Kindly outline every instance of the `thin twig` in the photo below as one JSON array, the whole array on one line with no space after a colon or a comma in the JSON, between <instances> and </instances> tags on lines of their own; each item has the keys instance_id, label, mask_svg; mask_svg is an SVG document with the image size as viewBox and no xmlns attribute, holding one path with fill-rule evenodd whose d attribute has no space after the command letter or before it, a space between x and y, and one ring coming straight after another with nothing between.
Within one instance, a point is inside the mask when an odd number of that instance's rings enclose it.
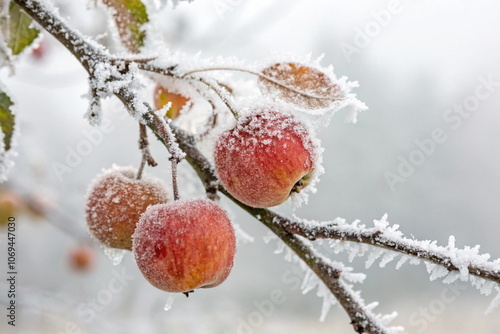
<instances>
[{"instance_id":1,"label":"thin twig","mask_svg":"<svg viewBox=\"0 0 500 334\"><path fill-rule=\"evenodd\" d=\"M158 165L152 156L149 149L149 143L147 135L147 130L145 125L139 122L139 130L140 134L139 143L139 148L141 152L141 162L140 167L137 173L137 180L141 179L144 168L146 164L153 167Z\"/></svg>"},{"instance_id":2,"label":"thin twig","mask_svg":"<svg viewBox=\"0 0 500 334\"><path fill-rule=\"evenodd\" d=\"M214 71L235 71L255 75L281 87L308 98L323 100L332 100L332 97L319 96L313 95L300 91L293 87L285 84L279 81L260 72L255 71L247 69L240 68L222 67L214 67L210 68L206 68L193 70L185 73L180 78L189 78L193 74L201 72Z\"/></svg>"},{"instance_id":3,"label":"thin twig","mask_svg":"<svg viewBox=\"0 0 500 334\"><path fill-rule=\"evenodd\" d=\"M204 84L212 90L218 95L221 100L227 107L236 119L238 119L239 115L236 109L236 108L228 98L226 94L224 93L222 89L205 79L201 77L193 77L195 76L186 78L192 80L200 82Z\"/></svg>"},{"instance_id":4,"label":"thin twig","mask_svg":"<svg viewBox=\"0 0 500 334\"><path fill-rule=\"evenodd\" d=\"M222 192L227 197L262 223L272 231L296 253L324 283L337 299L349 316L353 324L363 324L366 333L373 334L379 334L386 333L385 329L379 326L362 304L358 303L355 298L340 279L342 273L333 268L320 257L309 247L296 236L286 230L283 226L275 223L275 219L280 216L273 212L267 209L259 209L250 207L240 202L233 197L223 188L219 186L218 190ZM203 183L213 185L218 183L213 167L194 145L194 138L179 128L173 128L174 132L179 140L179 144L181 148L186 154L186 159L198 174Z\"/></svg>"},{"instance_id":5,"label":"thin twig","mask_svg":"<svg viewBox=\"0 0 500 334\"><path fill-rule=\"evenodd\" d=\"M139 62L138 64L137 62L137 67L142 70L155 73L162 75L174 77L178 77L178 76L175 71L177 67L177 65L170 66L166 68L160 67L155 65L148 62ZM134 60L126 60L129 61L136 63L135 62Z\"/></svg>"},{"instance_id":6,"label":"thin twig","mask_svg":"<svg viewBox=\"0 0 500 334\"><path fill-rule=\"evenodd\" d=\"M424 247L421 242L401 236L399 237L389 236L376 227L372 228L367 228L355 227L348 225L344 226L329 222L311 224L303 223L280 216L276 216L276 220L288 231L294 234L303 236L311 240L318 239L333 239L367 244L373 246L382 248L414 257L445 267L449 271L460 271L461 269L449 254L451 251L444 247L435 246L436 250L429 250L428 247ZM500 265L486 260L479 264L471 263L467 265L467 269L470 274L500 284ZM463 262L464 258L459 260Z\"/></svg>"},{"instance_id":7,"label":"thin twig","mask_svg":"<svg viewBox=\"0 0 500 334\"><path fill-rule=\"evenodd\" d=\"M177 177L177 168L178 162L174 159L170 158L171 164L171 169L172 183L174 198L175 201L178 201L180 199L179 195Z\"/></svg>"},{"instance_id":8,"label":"thin twig","mask_svg":"<svg viewBox=\"0 0 500 334\"><path fill-rule=\"evenodd\" d=\"M374 230L367 234L350 234L346 231L336 230L332 225L327 229L314 232L283 217L267 209L257 209L246 206L236 200L219 185L212 166L196 147L195 139L180 129L172 128L146 104L149 112L143 113L136 110L139 103L137 93L129 87L122 87L113 93L122 101L133 116L139 117L162 141L170 154L173 165L173 175L179 162L184 158L191 164L204 184L215 187L269 228L294 251L325 284L338 300L355 325L362 325L365 333L387 333L372 317L366 308L346 286L341 279L342 273L333 268L320 257L295 234L300 234L312 239L321 237L365 243L414 256L442 265L451 270L458 270L451 259L439 254L425 253L426 249L407 249L385 237L382 232ZM91 76L95 65L101 63L110 63L110 57L101 49L93 46L59 19L38 0L12 0L19 5L36 21L59 40L82 64ZM500 283L500 274L498 270L484 271L484 268L475 267L471 264L468 269L470 274ZM202 82L206 79L194 78L210 87L210 82ZM143 65L148 63L138 63L139 68ZM172 181L177 188L177 180Z\"/></svg>"}]
</instances>

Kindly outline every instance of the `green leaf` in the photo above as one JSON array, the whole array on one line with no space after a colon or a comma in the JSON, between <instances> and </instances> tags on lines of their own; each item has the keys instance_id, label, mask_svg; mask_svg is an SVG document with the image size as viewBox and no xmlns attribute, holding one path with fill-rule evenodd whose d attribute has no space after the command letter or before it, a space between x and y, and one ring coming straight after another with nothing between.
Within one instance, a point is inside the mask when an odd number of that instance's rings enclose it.
<instances>
[{"instance_id":1,"label":"green leaf","mask_svg":"<svg viewBox=\"0 0 500 334\"><path fill-rule=\"evenodd\" d=\"M113 14L118 30L122 42L130 52L138 53L144 44L146 34L142 26L149 21L146 7L141 0L103 0L103 4L115 10Z\"/></svg>"},{"instance_id":2,"label":"green leaf","mask_svg":"<svg viewBox=\"0 0 500 334\"><path fill-rule=\"evenodd\" d=\"M9 29L9 34L8 45L12 51L12 55L16 55L20 53L36 39L39 34L39 30L31 27L32 19L26 14L25 14L17 4L11 3L9 9L10 22Z\"/></svg>"},{"instance_id":3,"label":"green leaf","mask_svg":"<svg viewBox=\"0 0 500 334\"><path fill-rule=\"evenodd\" d=\"M15 116L12 112L12 109L13 103L10 97L4 92L0 91L0 126L4 135L3 141L4 143L5 151L8 151L11 147L11 143L12 137L14 130L15 120Z\"/></svg>"}]
</instances>

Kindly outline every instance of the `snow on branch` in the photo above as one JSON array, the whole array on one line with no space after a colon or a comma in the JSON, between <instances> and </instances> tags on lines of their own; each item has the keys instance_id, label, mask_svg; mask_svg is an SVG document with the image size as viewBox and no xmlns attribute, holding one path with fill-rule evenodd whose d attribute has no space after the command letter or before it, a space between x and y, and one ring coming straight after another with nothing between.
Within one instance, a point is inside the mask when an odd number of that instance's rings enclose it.
<instances>
[{"instance_id":1,"label":"snow on branch","mask_svg":"<svg viewBox=\"0 0 500 334\"><path fill-rule=\"evenodd\" d=\"M316 289L318 297L323 298L323 303L321 312L320 321L324 321L331 307L336 304L338 300L342 300L344 298L338 298L338 294L345 294L346 300L355 300L358 305L362 308L364 313L370 318L370 322L374 323L380 328L385 328L385 333L398 333L404 330L402 327L385 327L397 317L397 312L385 315L372 312L380 304L377 302L373 302L367 305L361 296L361 292L353 290L353 284L364 282L366 275L362 273L357 273L353 272L353 268L345 266L343 263L330 260L317 251L312 243L304 237L297 237L301 242L310 249L310 253L315 261L320 262L335 270L335 274L331 275L337 280L334 284L338 290L336 295L337 299L330 293L329 289L315 272L305 264L298 255L285 245L282 240L277 240L277 248L275 254L285 253L285 260L298 266L304 272L304 276L301 288L303 295ZM352 320L351 324L357 332L361 332L370 326L367 322L360 319L359 321ZM275 235L271 233L263 239L267 243L274 239L278 239Z\"/></svg>"},{"instance_id":2,"label":"snow on branch","mask_svg":"<svg viewBox=\"0 0 500 334\"><path fill-rule=\"evenodd\" d=\"M428 270L433 278L443 278L448 283L457 279L468 280L484 294L490 294L496 289L499 293L499 297L495 298L489 310L500 304L500 293L498 285L500 281L500 260L491 261L488 254L479 255L479 247L459 249L455 247L455 239L451 237L448 246L437 246L436 242L408 239L399 231L397 225L389 226L387 216L375 222L375 226L369 228L356 222L349 224L340 219L324 223L318 223L297 219L291 220L266 209L256 209L245 205L236 200L218 183L213 167L205 156L197 149L194 137L168 123L139 98L137 76L139 69L166 75L175 76L176 66L171 64L167 67L156 66L148 61L116 59L107 54L106 50L73 30L49 8L38 0L13 0L44 28L58 39L81 63L88 72L90 77L93 111L98 112L100 99L112 94L119 98L133 117L150 128L163 142L170 154L173 167L184 158L190 163L207 189L217 189L261 222L280 238L317 277L317 279L310 275L304 286L305 291L318 286L318 294L327 299L323 311L331 305L331 301L321 284L327 287L350 317L353 326L358 333L392 333L400 331L399 327L385 328L386 324L393 319L393 315L384 316L376 315L372 311L376 304L365 305L363 300L350 284L361 277L353 274L343 264L331 261L316 251L307 239L327 238L342 243L349 241L357 245L351 249L371 245L382 249L371 254L368 264L374 263L382 254L381 266L393 260L398 252L405 255L398 265L402 264L410 256L428 261ZM346 247L334 243L333 246Z\"/></svg>"},{"instance_id":3,"label":"snow on branch","mask_svg":"<svg viewBox=\"0 0 500 334\"><path fill-rule=\"evenodd\" d=\"M352 268L345 267L342 263L331 261L316 251L307 239L290 233L281 225L275 223L277 217L284 218L267 209L258 209L247 206L233 198L226 190L219 185L213 167L210 163L196 147L194 137L180 129L173 127L174 134L178 138L179 146L186 154L186 159L195 170L207 189L218 184L218 190L266 226L297 255L293 256L288 253L284 258L290 261L300 261L302 267L307 269L306 274L307 279L304 283L304 291L309 291L317 286L317 294L324 299L322 314L323 318L332 304L330 297L326 292L325 287L330 291L349 316L354 329L359 333L371 333L383 334L397 333L401 331L401 327L384 327L395 317L395 313L388 315L380 315L373 313L373 309L377 304L372 303L366 306L358 291L354 291L350 283L359 283L364 279L364 275L351 272Z\"/></svg>"},{"instance_id":4,"label":"snow on branch","mask_svg":"<svg viewBox=\"0 0 500 334\"><path fill-rule=\"evenodd\" d=\"M367 267L371 266L376 260L382 256L380 266L384 267L387 263L395 259L399 253L404 254L395 268L398 268L409 259L411 264L418 264L420 259L427 261L426 267L432 281L442 277L444 283L451 283L459 279L466 282L468 281L484 295L490 295L495 289L500 292L500 259L490 260L491 255L479 253L480 246L459 248L455 247L455 237L449 236L448 246L439 246L436 241L411 239L404 236L399 229L399 225L389 225L386 214L379 220L374 220L374 227L368 227L356 221L347 224L344 219L338 218L330 222L317 222L296 218L292 220L287 218L276 216L274 221L291 233L305 237L311 240L320 239L336 239L331 244L336 252L349 251L351 261L356 256L364 255L368 247L362 247L367 245L376 246L379 250L373 250L368 257L366 264ZM415 257L411 260L408 256ZM355 243L350 244L345 241Z\"/></svg>"}]
</instances>

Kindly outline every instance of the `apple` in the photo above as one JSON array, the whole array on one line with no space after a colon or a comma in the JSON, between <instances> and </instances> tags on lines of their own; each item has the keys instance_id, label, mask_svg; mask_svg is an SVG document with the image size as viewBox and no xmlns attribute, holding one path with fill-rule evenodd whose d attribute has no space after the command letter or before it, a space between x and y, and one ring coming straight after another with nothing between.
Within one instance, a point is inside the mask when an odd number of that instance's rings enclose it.
<instances>
[{"instance_id":1,"label":"apple","mask_svg":"<svg viewBox=\"0 0 500 334\"><path fill-rule=\"evenodd\" d=\"M140 216L148 206L161 203L166 203L169 197L161 180L154 177L143 174L140 180L135 179L136 170L130 167L115 167L106 170L94 180L89 188L86 201L86 219L91 235L107 247L132 250L132 236Z\"/></svg>"},{"instance_id":2,"label":"apple","mask_svg":"<svg viewBox=\"0 0 500 334\"><path fill-rule=\"evenodd\" d=\"M186 294L197 288L210 288L221 284L228 276L232 267L235 254L236 244L234 229L225 211L215 202L207 200L188 200L155 205L149 207L140 219L133 237L133 250L137 264L144 277L156 288L169 292L181 292Z\"/></svg>"},{"instance_id":3,"label":"apple","mask_svg":"<svg viewBox=\"0 0 500 334\"><path fill-rule=\"evenodd\" d=\"M226 190L239 201L249 206L257 208L266 208L281 204L289 197L292 192L299 192L311 182L315 166L315 148L310 133L305 126L291 115L283 113L273 108L261 108L238 120L235 127L222 133L216 142L214 153L216 172L220 181Z\"/></svg>"},{"instance_id":4,"label":"apple","mask_svg":"<svg viewBox=\"0 0 500 334\"><path fill-rule=\"evenodd\" d=\"M3 225L7 226L8 222L8 218L13 216L20 211L23 207L25 203L23 198L14 191L8 188L0 188L0 225Z\"/></svg>"},{"instance_id":5,"label":"apple","mask_svg":"<svg viewBox=\"0 0 500 334\"><path fill-rule=\"evenodd\" d=\"M190 99L180 94L175 93L171 92L165 87L157 83L154 93L154 101L156 109L160 110L162 108L169 102L171 102L171 106L167 111L166 116L172 120L177 118L180 114L182 109L189 103Z\"/></svg>"},{"instance_id":6,"label":"apple","mask_svg":"<svg viewBox=\"0 0 500 334\"><path fill-rule=\"evenodd\" d=\"M70 267L75 270L81 272L88 271L94 263L94 252L92 248L88 245L82 244L84 245L79 245L70 251L69 258Z\"/></svg>"},{"instance_id":7,"label":"apple","mask_svg":"<svg viewBox=\"0 0 500 334\"><path fill-rule=\"evenodd\" d=\"M298 63L276 63L260 71L265 76L258 79L260 89L265 94L273 95L282 100L306 109L319 109L328 107L334 102L343 98L343 93L337 84L333 82L331 78L320 70ZM281 86L265 78L267 77L282 84Z\"/></svg>"},{"instance_id":8,"label":"apple","mask_svg":"<svg viewBox=\"0 0 500 334\"><path fill-rule=\"evenodd\" d=\"M36 60L40 60L46 55L47 51L47 47L46 42L43 38L35 48L33 48L31 53L34 59L35 58Z\"/></svg>"}]
</instances>

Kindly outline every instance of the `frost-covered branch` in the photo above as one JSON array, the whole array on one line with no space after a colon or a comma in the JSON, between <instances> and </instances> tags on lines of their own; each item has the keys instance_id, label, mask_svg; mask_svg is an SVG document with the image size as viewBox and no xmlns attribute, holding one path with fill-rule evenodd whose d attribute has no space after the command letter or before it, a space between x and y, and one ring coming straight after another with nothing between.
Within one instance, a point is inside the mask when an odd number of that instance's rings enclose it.
<instances>
[{"instance_id":1,"label":"frost-covered branch","mask_svg":"<svg viewBox=\"0 0 500 334\"><path fill-rule=\"evenodd\" d=\"M166 121L157 115L151 107L143 102L139 101L135 74L133 70L142 67L150 69L146 63L149 59L140 59L136 62L132 60L112 58L103 47L87 39L68 26L61 18L56 15L44 4L35 0L14 0L21 8L65 46L80 62L89 74L91 107L88 116L92 123L98 123L100 119L99 100L113 94L119 98L132 116L149 127L155 132L164 143L170 155L174 193L174 197L178 198L176 166L184 157L184 153L179 149L176 139ZM163 69L164 74L169 74L172 68Z\"/></svg>"},{"instance_id":2,"label":"frost-covered branch","mask_svg":"<svg viewBox=\"0 0 500 334\"><path fill-rule=\"evenodd\" d=\"M334 239L367 244L422 259L445 268L442 272L433 274L440 276L447 276L449 272L458 278L459 273L464 281L469 274L500 284L500 258L490 262L490 254L479 254L479 247L459 249L455 247L455 238L450 237L448 246L438 246L435 241L426 240L422 241L411 239L404 237L402 232L398 230L398 225L389 226L386 215L379 221L375 221L375 227L367 227L356 222L348 225L343 219L337 219L331 222L311 222L303 220L293 220L281 217L276 217L276 222L283 226L291 233L303 236L311 240L318 239Z\"/></svg>"},{"instance_id":3,"label":"frost-covered branch","mask_svg":"<svg viewBox=\"0 0 500 334\"><path fill-rule=\"evenodd\" d=\"M99 99L113 95L118 97L133 117L150 128L164 144L171 157L175 197L178 198L175 168L182 159L186 159L195 170L211 197L216 198L217 191L224 194L274 232L317 276L337 299L349 316L357 333L389 333L399 331L399 328L384 328L392 316L381 317L374 314L347 282L351 281L347 270L341 264L331 261L315 251L307 239L325 238L371 245L423 259L446 268L446 272L436 271L437 277L447 276L449 272L456 272L463 276L473 275L500 284L500 261L488 261L490 256L478 254L477 248L459 250L454 247L454 238L447 247L440 247L431 242L417 241L403 237L397 229L389 226L385 220L378 222L374 228L346 224L339 220L330 223L320 224L286 218L266 209L258 209L247 206L234 199L218 182L213 167L197 148L195 137L170 125L147 104L139 98L139 86L136 82L138 70L143 70L176 77L174 64L166 68L157 67L148 59L118 59L111 56L102 47L71 29L55 14L38 0L13 0L44 28L58 39L82 64L89 73L92 111L89 115L99 120Z\"/></svg>"},{"instance_id":4,"label":"frost-covered branch","mask_svg":"<svg viewBox=\"0 0 500 334\"><path fill-rule=\"evenodd\" d=\"M314 251L308 244L297 236L289 232L281 225L276 223L277 218L285 219L268 209L263 209L253 208L243 204L230 195L225 189L219 186L218 190L223 193L234 202L261 222L277 235L284 243L294 251L321 280L337 299L349 316L354 329L359 333L387 333L398 332L400 328L384 328L384 324L391 320L382 316L374 315L369 307L366 306L361 298L354 292L349 284L345 282L343 267L339 265L333 265L330 261ZM194 138L181 129L173 128L181 148L186 154L186 159L195 170L202 181L206 186L218 184L213 167L197 148Z\"/></svg>"},{"instance_id":5,"label":"frost-covered branch","mask_svg":"<svg viewBox=\"0 0 500 334\"><path fill-rule=\"evenodd\" d=\"M52 11L48 9L47 5L39 1L19 0L13 0L13 2L20 6L22 9L67 48L81 63L86 70L91 73L95 67L96 63L106 61L110 58L103 47L81 35L71 28L61 19L55 15Z\"/></svg>"}]
</instances>

